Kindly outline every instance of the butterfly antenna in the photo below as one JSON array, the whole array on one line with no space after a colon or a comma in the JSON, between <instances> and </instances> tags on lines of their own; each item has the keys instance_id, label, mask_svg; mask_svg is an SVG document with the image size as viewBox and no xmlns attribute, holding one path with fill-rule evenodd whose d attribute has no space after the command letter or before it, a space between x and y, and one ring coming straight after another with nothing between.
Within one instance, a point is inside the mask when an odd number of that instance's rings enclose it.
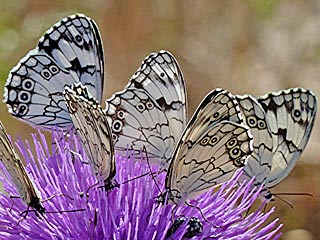
<instances>
[{"instance_id":1,"label":"butterfly antenna","mask_svg":"<svg viewBox=\"0 0 320 240\"><path fill-rule=\"evenodd\" d=\"M54 198L59 196L63 196L69 198L70 200L74 200L75 199L70 196L62 193L61 194L57 194L53 195L48 198L41 201L43 203L49 201Z\"/></svg>"},{"instance_id":2,"label":"butterfly antenna","mask_svg":"<svg viewBox=\"0 0 320 240\"><path fill-rule=\"evenodd\" d=\"M292 203L289 201L283 198L278 195L273 195L278 198L285 203L289 205L292 210L294 208Z\"/></svg>"},{"instance_id":3,"label":"butterfly antenna","mask_svg":"<svg viewBox=\"0 0 320 240\"><path fill-rule=\"evenodd\" d=\"M280 196L294 196L298 195L299 196L303 195L304 196L308 196L312 197L315 196L311 193L273 193L272 195L278 198L287 204L291 207L292 210L294 207L292 203L292 202L289 201L282 197Z\"/></svg>"},{"instance_id":4,"label":"butterfly antenna","mask_svg":"<svg viewBox=\"0 0 320 240\"><path fill-rule=\"evenodd\" d=\"M50 227L54 228L54 225L51 224L43 215L44 214L39 215L37 210L29 210L29 206L28 209L25 211L20 214L22 214L26 213L25 216L24 216L18 220L17 224L18 226L20 222L25 219L28 213L31 212L36 212L34 213L38 216L37 217L41 218L42 217L47 223ZM85 209L77 209L75 210L61 210L57 211L45 212L46 213L59 213L61 214L67 212L74 212L85 211Z\"/></svg>"},{"instance_id":5,"label":"butterfly antenna","mask_svg":"<svg viewBox=\"0 0 320 240\"><path fill-rule=\"evenodd\" d=\"M143 150L145 152L147 163L149 171L150 174L151 172L151 176L153 180L154 181L156 186L160 193L161 191L161 190L153 174L150 164L147 152L145 145L143 145L143 149L141 153L140 151L141 155L141 159L142 157Z\"/></svg>"},{"instance_id":6,"label":"butterfly antenna","mask_svg":"<svg viewBox=\"0 0 320 240\"><path fill-rule=\"evenodd\" d=\"M55 211L45 212L48 213L60 213L60 214L68 212L70 213L71 212L79 212L87 210L84 208L81 209L67 210L61 210Z\"/></svg>"},{"instance_id":7,"label":"butterfly antenna","mask_svg":"<svg viewBox=\"0 0 320 240\"><path fill-rule=\"evenodd\" d=\"M89 191L95 187L100 183L98 182L96 182L96 183L89 187L85 192L85 196L89 196Z\"/></svg>"},{"instance_id":8,"label":"butterfly antenna","mask_svg":"<svg viewBox=\"0 0 320 240\"><path fill-rule=\"evenodd\" d=\"M41 201L42 203L52 200L53 198L62 196L70 199L71 200L75 200L74 198L69 195L61 193L62 194L56 194L49 197ZM89 187L89 188L86 192L86 196L88 196L88 191L93 187L97 185L98 183L94 185ZM81 198L81 194L80 192L80 196Z\"/></svg>"},{"instance_id":9,"label":"butterfly antenna","mask_svg":"<svg viewBox=\"0 0 320 240\"><path fill-rule=\"evenodd\" d=\"M120 185L125 184L127 183L135 180L146 176L149 175L150 175L150 171L147 172L141 175L127 180L121 183L122 184ZM154 173L155 174L157 173L155 172L151 172L152 177Z\"/></svg>"},{"instance_id":10,"label":"butterfly antenna","mask_svg":"<svg viewBox=\"0 0 320 240\"><path fill-rule=\"evenodd\" d=\"M195 206L187 202L185 202L186 205L190 207L196 208L200 213L203 219L210 224L212 223L204 216L204 215L201 209L202 208L200 208L197 206Z\"/></svg>"},{"instance_id":11,"label":"butterfly antenna","mask_svg":"<svg viewBox=\"0 0 320 240\"><path fill-rule=\"evenodd\" d=\"M9 211L10 213L13 208L15 202L13 200L12 203L9 209ZM21 197L18 196L10 196L10 199L19 198Z\"/></svg>"},{"instance_id":12,"label":"butterfly antenna","mask_svg":"<svg viewBox=\"0 0 320 240\"><path fill-rule=\"evenodd\" d=\"M285 196L296 196L294 195L303 196L307 196L314 197L314 194L310 193L273 193L274 196L280 196L278 195Z\"/></svg>"}]
</instances>

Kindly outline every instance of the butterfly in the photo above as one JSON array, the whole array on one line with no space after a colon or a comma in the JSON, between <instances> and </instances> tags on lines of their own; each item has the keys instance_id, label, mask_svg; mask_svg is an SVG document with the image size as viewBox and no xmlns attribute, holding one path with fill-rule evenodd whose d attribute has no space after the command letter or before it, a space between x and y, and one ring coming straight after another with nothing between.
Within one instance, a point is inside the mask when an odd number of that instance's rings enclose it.
<instances>
[{"instance_id":1,"label":"butterfly","mask_svg":"<svg viewBox=\"0 0 320 240\"><path fill-rule=\"evenodd\" d=\"M34 208L37 212L41 213L45 213L45 209L41 202L41 198L40 193L28 175L22 162L19 156L16 152L11 142L10 141L3 125L0 120L0 159L3 164L8 172L20 195L23 201L30 207Z\"/></svg>"},{"instance_id":2,"label":"butterfly","mask_svg":"<svg viewBox=\"0 0 320 240\"><path fill-rule=\"evenodd\" d=\"M317 100L315 96L311 91L300 88L293 88L291 89L270 93L256 99L250 95L236 96L246 123L249 126L254 137L254 151L247 164L244 169L246 179L255 176L255 184L258 185L264 184L265 188L269 189L281 182L291 171L300 157L310 137L316 116L317 106ZM270 196L269 191L265 196Z\"/></svg>"},{"instance_id":3,"label":"butterfly","mask_svg":"<svg viewBox=\"0 0 320 240\"><path fill-rule=\"evenodd\" d=\"M106 100L106 107L105 111L111 128L114 145L117 153L126 156L128 151L132 151L140 158L141 149L145 147L148 151L148 158L151 163L159 164L163 170L167 168L175 146L187 123L187 104L185 83L179 66L174 57L167 51L162 50L161 52L151 54L144 60L141 66L132 77L129 82L122 91L116 93L110 98Z\"/></svg>"},{"instance_id":4,"label":"butterfly","mask_svg":"<svg viewBox=\"0 0 320 240\"><path fill-rule=\"evenodd\" d=\"M91 165L98 179L105 181L106 188L112 188L113 184L112 181L115 174L114 148L119 152L126 154L128 150L133 150L140 155L141 148L148 148L152 160L156 159L162 161L164 167L171 156L173 145L183 130L186 120L186 94L184 81L179 67L173 56L169 52L161 51L159 53L150 55L146 58L137 72L130 80L124 90L113 95L110 99L106 101L107 108L103 111L100 106L90 94L86 88L80 84L74 84L72 88L66 86L64 94L67 106L77 133L83 144Z\"/></svg>"},{"instance_id":5,"label":"butterfly","mask_svg":"<svg viewBox=\"0 0 320 240\"><path fill-rule=\"evenodd\" d=\"M87 88L80 83L76 83L71 87L65 87L64 95L69 112L77 134L79 137L83 145L90 164L94 172L98 179L104 181L106 191L112 189L116 184L113 178L116 174L114 148L112 141L112 134L106 116L101 107L90 93Z\"/></svg>"},{"instance_id":6,"label":"butterfly","mask_svg":"<svg viewBox=\"0 0 320 240\"><path fill-rule=\"evenodd\" d=\"M76 14L63 19L57 23L44 34L40 39L36 48L32 50L11 70L6 82L4 92L4 102L7 104L9 113L16 117L33 125L40 126L47 129L51 129L57 126L65 129L73 125L62 94L65 86L69 86L76 82L80 82L87 87L90 92L97 100L100 104L102 98L104 71L104 56L102 43L99 31L95 22L91 19L82 14Z\"/></svg>"},{"instance_id":7,"label":"butterfly","mask_svg":"<svg viewBox=\"0 0 320 240\"><path fill-rule=\"evenodd\" d=\"M160 201L166 198L168 202L178 204L187 200L201 193L230 179L233 174L236 170L245 166L246 160L252 152L252 137L249 128L243 122L239 106L233 95L225 90L217 89L210 92L202 101L193 115L183 133L173 153L166 177L165 184L166 191L164 196L160 197Z\"/></svg>"}]
</instances>

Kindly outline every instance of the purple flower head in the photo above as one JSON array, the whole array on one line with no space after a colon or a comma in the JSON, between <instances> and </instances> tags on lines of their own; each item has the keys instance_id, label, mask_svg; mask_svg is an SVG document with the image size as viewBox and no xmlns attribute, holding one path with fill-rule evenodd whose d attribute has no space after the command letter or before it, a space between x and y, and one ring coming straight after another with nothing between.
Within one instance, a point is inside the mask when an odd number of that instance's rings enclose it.
<instances>
[{"instance_id":1,"label":"purple flower head","mask_svg":"<svg viewBox=\"0 0 320 240\"><path fill-rule=\"evenodd\" d=\"M86 157L80 143L73 134L66 140L57 133L53 133L52 155L43 134L39 133L39 136L33 135L33 141L35 152L33 153L29 144L19 141L17 145L27 165L27 171L41 193L46 213L41 216L33 211L28 212L27 217L19 222L21 218L20 213L26 210L28 206L19 199L9 197L18 195L14 184L7 180L8 175L1 164L2 169L0 179L4 184L4 189L8 194L0 193L0 238L21 239L163 239L182 239L192 237L196 239L274 239L280 237L279 230L281 226L277 219L270 221L270 216L274 209L264 214L260 209L250 213L246 214L260 193L251 187L253 181L236 186L242 171L237 172L231 180L223 184L214 194L210 191L199 196L194 200L189 202L198 208L185 205L177 206L169 205L159 206L156 200L160 193L156 185L156 180L160 186L164 185L165 173L158 175L154 181L150 174L131 181L127 180L150 172L148 165L118 156L116 158L117 171L116 178L120 186L109 192L95 186L97 181L89 165L84 163ZM172 231L172 218L176 219L174 231ZM178 225L177 220L182 219Z\"/></svg>"}]
</instances>

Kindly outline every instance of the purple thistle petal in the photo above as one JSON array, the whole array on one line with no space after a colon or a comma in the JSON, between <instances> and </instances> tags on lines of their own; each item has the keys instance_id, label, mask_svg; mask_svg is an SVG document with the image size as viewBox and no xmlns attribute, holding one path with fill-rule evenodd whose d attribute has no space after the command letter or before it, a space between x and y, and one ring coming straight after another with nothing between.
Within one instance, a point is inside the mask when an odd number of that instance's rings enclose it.
<instances>
[{"instance_id":1,"label":"purple thistle petal","mask_svg":"<svg viewBox=\"0 0 320 240\"><path fill-rule=\"evenodd\" d=\"M39 217L32 211L17 225L20 218L20 213L27 209L26 204L19 199L12 199L8 196L18 196L14 185L7 180L9 176L5 170L0 171L0 179L4 184L4 188L8 195L0 193L0 238L19 239L23 238L36 239L164 239L168 230L171 226L173 210L175 219L180 216L195 217L203 223L203 231L192 239L211 237L218 239L275 239L280 237L279 231L282 225L278 223L278 219L270 221L270 216L275 209L265 213L261 212L262 207L256 211L246 215L246 213L258 197L262 186L258 189L252 189L253 179L247 183L237 184L241 171L237 172L230 181L225 183L213 194L209 191L190 201L193 206L199 207L210 223L206 222L197 208L182 205L176 207L171 205L159 206L156 201L160 193L154 181L150 175L136 179L107 192L94 186L97 181L88 164L84 164L86 157L82 148L76 137L72 134L67 140L58 133L53 133L52 155L50 154L49 147L43 134L39 132L38 136L33 134L34 155L30 144L19 141L17 145L27 164L26 169L41 193L46 211L44 215ZM120 183L149 172L148 166L140 162L135 162L117 155L117 181ZM172 236L173 239L182 239L188 228L188 221L185 221ZM165 184L165 172L155 177L161 187ZM77 212L54 213L49 212L76 210L85 209ZM153 171L157 170L153 167Z\"/></svg>"}]
</instances>

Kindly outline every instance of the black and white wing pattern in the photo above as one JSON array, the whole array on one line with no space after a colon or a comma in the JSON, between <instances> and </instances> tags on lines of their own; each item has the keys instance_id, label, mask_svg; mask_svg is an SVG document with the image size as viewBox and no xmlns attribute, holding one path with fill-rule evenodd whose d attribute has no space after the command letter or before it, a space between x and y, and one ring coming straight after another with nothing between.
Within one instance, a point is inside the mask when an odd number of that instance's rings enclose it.
<instances>
[{"instance_id":1,"label":"black and white wing pattern","mask_svg":"<svg viewBox=\"0 0 320 240\"><path fill-rule=\"evenodd\" d=\"M252 154L248 159L246 166L244 168L244 172L243 177L247 179L251 179L255 175L255 184L260 185L266 182L270 171L272 166L273 152L272 154L273 146L272 134L271 132L266 118L266 114L262 107L255 98L250 95L246 95L242 96L235 96L239 104L242 115L244 118L245 123L250 129L253 136L253 146L254 150Z\"/></svg>"},{"instance_id":2,"label":"black and white wing pattern","mask_svg":"<svg viewBox=\"0 0 320 240\"><path fill-rule=\"evenodd\" d=\"M292 170L303 151L310 137L316 116L317 106L317 100L315 96L311 91L300 88L294 88L286 90L272 93L270 93L257 99L258 100L265 112L268 125L272 134L273 144L273 157L271 169L267 181L267 187L271 187L277 184L285 178Z\"/></svg>"},{"instance_id":3,"label":"black and white wing pattern","mask_svg":"<svg viewBox=\"0 0 320 240\"><path fill-rule=\"evenodd\" d=\"M238 168L245 166L247 157L252 153L252 137L249 128L242 124L242 118L238 104L233 95L224 90L219 89L211 92L203 99L187 126L173 154L172 160L169 167L166 179L166 188L169 194L168 201L178 204L210 188L228 180Z\"/></svg>"},{"instance_id":4,"label":"black and white wing pattern","mask_svg":"<svg viewBox=\"0 0 320 240\"><path fill-rule=\"evenodd\" d=\"M28 206L33 208L39 212L44 214L45 210L42 204L40 194L36 187L32 181L29 177L19 156L14 149L12 144L9 139L4 127L0 121L0 159L3 164L8 172L20 195L22 199Z\"/></svg>"},{"instance_id":5,"label":"black and white wing pattern","mask_svg":"<svg viewBox=\"0 0 320 240\"><path fill-rule=\"evenodd\" d=\"M115 167L115 161L114 150L112 142L112 135L106 116L101 107L91 95L85 86L84 86L79 83L73 85L71 88L67 87L65 88L64 95L76 132L80 139L83 145L90 164L97 178L105 183L105 189L108 190L112 189L115 185L114 177L116 172Z\"/></svg>"},{"instance_id":6,"label":"black and white wing pattern","mask_svg":"<svg viewBox=\"0 0 320 240\"><path fill-rule=\"evenodd\" d=\"M244 169L244 178L250 178L255 177L255 185L265 184L265 191L274 186L280 182L290 173L303 151L309 139L316 115L317 107L317 102L316 98L312 92L301 88L295 88L274 93L270 93L257 99L249 95L239 96L236 97L239 103L241 111L246 123L250 127L254 140L253 145L254 151L247 164Z\"/></svg>"},{"instance_id":7,"label":"black and white wing pattern","mask_svg":"<svg viewBox=\"0 0 320 240\"><path fill-rule=\"evenodd\" d=\"M126 155L128 150L140 154L140 150L146 147L148 151L148 157L151 162L160 164L163 168L167 168L170 159L175 146L186 125L187 119L187 109L186 90L184 80L178 64L174 57L168 51L161 51L158 53L154 53L148 56L143 62L141 66L133 76L123 91L114 94L111 98L106 101L106 111L113 135L115 149L119 154Z\"/></svg>"},{"instance_id":8,"label":"black and white wing pattern","mask_svg":"<svg viewBox=\"0 0 320 240\"><path fill-rule=\"evenodd\" d=\"M74 83L80 82L86 86L90 92L100 103L102 98L104 71L104 59L103 48L99 32L95 22L81 13L64 18L47 31L40 39L37 47L29 52L11 71L7 79L4 92L4 101L7 105L10 113L14 116L31 124L40 126L47 129L51 129L55 127L68 128L72 125L70 117L62 93L65 86L70 86Z\"/></svg>"}]
</instances>

